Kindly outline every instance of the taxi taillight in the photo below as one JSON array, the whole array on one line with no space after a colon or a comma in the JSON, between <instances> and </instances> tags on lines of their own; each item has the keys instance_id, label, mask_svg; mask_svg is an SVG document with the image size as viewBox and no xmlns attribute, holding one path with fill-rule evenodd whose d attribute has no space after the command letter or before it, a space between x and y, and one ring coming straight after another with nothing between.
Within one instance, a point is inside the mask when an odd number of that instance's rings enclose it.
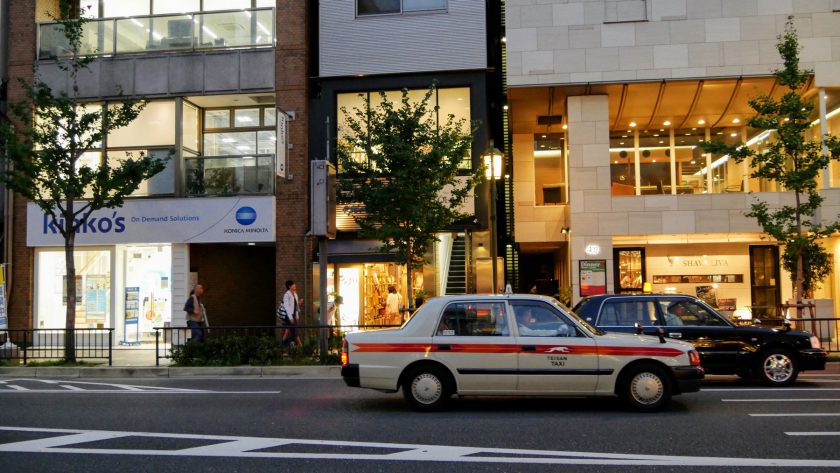
<instances>
[{"instance_id":1,"label":"taxi taillight","mask_svg":"<svg viewBox=\"0 0 840 473\"><path fill-rule=\"evenodd\" d=\"M343 342L343 346L340 358L341 364L342 366L347 365L349 361L348 346L346 339Z\"/></svg>"},{"instance_id":2,"label":"taxi taillight","mask_svg":"<svg viewBox=\"0 0 840 473\"><path fill-rule=\"evenodd\" d=\"M699 366L701 365L699 353L698 352L694 350L690 350L688 353L690 361L690 365L693 366Z\"/></svg>"}]
</instances>

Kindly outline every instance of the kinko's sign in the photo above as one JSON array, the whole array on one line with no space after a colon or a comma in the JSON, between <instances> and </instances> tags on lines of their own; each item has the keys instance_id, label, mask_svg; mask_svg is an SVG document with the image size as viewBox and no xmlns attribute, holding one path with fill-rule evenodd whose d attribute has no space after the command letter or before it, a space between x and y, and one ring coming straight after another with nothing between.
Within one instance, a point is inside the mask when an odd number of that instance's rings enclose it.
<instances>
[{"instance_id":1,"label":"kinko's sign","mask_svg":"<svg viewBox=\"0 0 840 473\"><path fill-rule=\"evenodd\" d=\"M149 243L271 242L275 240L275 198L271 196L255 197L207 198L199 199L150 199L126 200L122 208L102 209L93 213L85 224L78 229L75 241L77 245L97 245ZM29 203L27 209L27 246L51 246L64 245L60 230L64 224L63 220L55 223L35 204Z\"/></svg>"}]
</instances>

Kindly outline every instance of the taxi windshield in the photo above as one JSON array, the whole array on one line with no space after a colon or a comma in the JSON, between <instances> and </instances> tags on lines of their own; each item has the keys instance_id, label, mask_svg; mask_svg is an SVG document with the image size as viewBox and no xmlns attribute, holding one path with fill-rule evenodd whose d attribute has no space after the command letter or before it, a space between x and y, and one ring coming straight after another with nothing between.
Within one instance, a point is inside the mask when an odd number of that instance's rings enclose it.
<instances>
[{"instance_id":1,"label":"taxi windshield","mask_svg":"<svg viewBox=\"0 0 840 473\"><path fill-rule=\"evenodd\" d=\"M606 332L603 331L596 327L595 327L584 320L572 311L568 309L557 301L554 299L553 304L563 312L566 313L577 321L581 325L588 329L592 333L598 335L604 335ZM580 303L579 305L576 307L580 307Z\"/></svg>"}]
</instances>

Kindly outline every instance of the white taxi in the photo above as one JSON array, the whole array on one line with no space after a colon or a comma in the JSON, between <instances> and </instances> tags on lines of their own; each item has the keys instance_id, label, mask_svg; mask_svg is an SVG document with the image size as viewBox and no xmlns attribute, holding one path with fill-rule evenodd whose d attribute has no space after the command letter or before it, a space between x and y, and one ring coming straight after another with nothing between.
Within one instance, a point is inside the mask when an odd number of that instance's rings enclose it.
<instances>
[{"instance_id":1,"label":"white taxi","mask_svg":"<svg viewBox=\"0 0 840 473\"><path fill-rule=\"evenodd\" d=\"M552 298L533 295L465 295L440 297L429 300L400 328L346 334L342 356L342 376L348 386L395 392L401 388L407 401L419 410L436 410L442 408L454 393L460 396L494 395L553 396L618 396L631 408L644 411L655 411L667 404L672 395L698 391L704 375L697 352L687 343L640 335L607 333L593 327L566 310Z\"/></svg>"}]
</instances>

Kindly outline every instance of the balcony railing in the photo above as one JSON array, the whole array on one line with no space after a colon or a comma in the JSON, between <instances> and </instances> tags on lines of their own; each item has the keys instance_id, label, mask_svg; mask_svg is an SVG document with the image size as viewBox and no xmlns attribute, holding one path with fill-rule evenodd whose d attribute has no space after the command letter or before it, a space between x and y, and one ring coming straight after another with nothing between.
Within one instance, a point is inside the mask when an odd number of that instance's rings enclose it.
<instances>
[{"instance_id":1,"label":"balcony railing","mask_svg":"<svg viewBox=\"0 0 840 473\"><path fill-rule=\"evenodd\" d=\"M190 13L186 14L141 16L126 18L94 19L85 24L80 51L80 55L108 55L165 51L190 51L218 49L273 46L275 36L274 8L252 9ZM71 56L72 51L59 23L44 23L39 25L38 60L56 59Z\"/></svg>"},{"instance_id":2,"label":"balcony railing","mask_svg":"<svg viewBox=\"0 0 840 473\"><path fill-rule=\"evenodd\" d=\"M184 158L184 164L186 180L185 190L187 196L226 195L273 194L275 179L275 162L274 155L250 155L246 156L229 156Z\"/></svg>"}]
</instances>

